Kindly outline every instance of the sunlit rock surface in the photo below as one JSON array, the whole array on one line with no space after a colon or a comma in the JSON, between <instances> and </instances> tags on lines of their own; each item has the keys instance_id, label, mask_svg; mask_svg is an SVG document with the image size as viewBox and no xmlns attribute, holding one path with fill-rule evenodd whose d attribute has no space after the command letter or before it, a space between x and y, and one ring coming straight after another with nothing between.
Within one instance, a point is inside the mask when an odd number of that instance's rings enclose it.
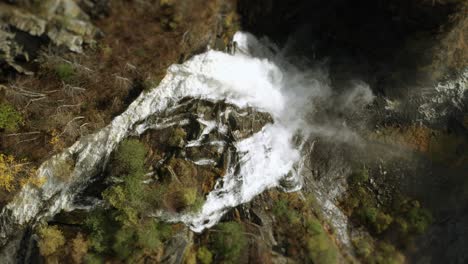
<instances>
[{"instance_id":1,"label":"sunlit rock surface","mask_svg":"<svg viewBox=\"0 0 468 264\"><path fill-rule=\"evenodd\" d=\"M77 3L73 0L46 0L42 1L0 1L0 36L0 52L4 54L4 58L5 62L17 71L26 73L30 72L22 67L22 62L27 61L33 58L39 47L49 41L56 46L62 46L73 52L82 52L83 45L92 43L97 30L91 22L89 16L81 10Z\"/></svg>"}]
</instances>

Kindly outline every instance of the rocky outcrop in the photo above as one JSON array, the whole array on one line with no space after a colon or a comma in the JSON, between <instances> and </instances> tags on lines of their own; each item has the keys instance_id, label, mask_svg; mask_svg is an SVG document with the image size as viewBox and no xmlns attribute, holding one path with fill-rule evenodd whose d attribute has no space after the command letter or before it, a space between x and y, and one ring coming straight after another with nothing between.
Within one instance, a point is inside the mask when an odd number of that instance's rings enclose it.
<instances>
[{"instance_id":1,"label":"rocky outcrop","mask_svg":"<svg viewBox=\"0 0 468 264\"><path fill-rule=\"evenodd\" d=\"M154 160L153 167L156 180L169 179L187 187L198 187L204 195L208 194L213 188L217 179L223 176L230 167L236 164L237 154L235 143L247 138L258 132L267 124L273 122L270 115L250 108L241 109L235 106L221 102L214 103L209 101L188 98L176 108L147 121L151 129L142 136L147 145L152 147L150 160Z\"/></svg>"},{"instance_id":2,"label":"rocky outcrop","mask_svg":"<svg viewBox=\"0 0 468 264\"><path fill-rule=\"evenodd\" d=\"M26 73L31 73L24 65L25 63L31 61L42 44L50 43L57 46L62 46L71 51L76 52L82 52L83 46L92 43L97 30L90 21L90 17L84 12L74 0L49 0L45 1L6 1L0 2L0 46L1 62L19 72ZM28 41L24 41L26 37Z\"/></svg>"},{"instance_id":3,"label":"rocky outcrop","mask_svg":"<svg viewBox=\"0 0 468 264\"><path fill-rule=\"evenodd\" d=\"M184 263L184 259L187 252L193 244L193 233L186 228L176 234L167 242L167 246L165 248L165 252L161 260L161 263L168 264L177 264Z\"/></svg>"}]
</instances>

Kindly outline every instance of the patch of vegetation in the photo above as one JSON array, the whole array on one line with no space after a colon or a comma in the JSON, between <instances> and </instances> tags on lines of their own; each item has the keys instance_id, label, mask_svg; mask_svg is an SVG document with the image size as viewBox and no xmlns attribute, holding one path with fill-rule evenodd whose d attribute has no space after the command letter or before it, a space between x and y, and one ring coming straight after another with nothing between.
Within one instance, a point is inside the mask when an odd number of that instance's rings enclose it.
<instances>
[{"instance_id":1,"label":"patch of vegetation","mask_svg":"<svg viewBox=\"0 0 468 264\"><path fill-rule=\"evenodd\" d=\"M295 225L300 224L301 218L300 214L296 211L291 208L290 207L289 201L285 199L280 199L275 202L275 203L272 210L275 215L281 218L283 218L287 219L289 224Z\"/></svg>"},{"instance_id":2,"label":"patch of vegetation","mask_svg":"<svg viewBox=\"0 0 468 264\"><path fill-rule=\"evenodd\" d=\"M211 264L213 260L213 255L211 251L207 248L203 246L197 250L197 257L198 261L202 264Z\"/></svg>"},{"instance_id":3,"label":"patch of vegetation","mask_svg":"<svg viewBox=\"0 0 468 264\"><path fill-rule=\"evenodd\" d=\"M401 255L395 247L390 244L395 244L403 247L412 241L414 236L424 233L430 224L432 219L430 212L420 206L419 202L404 196L398 193L395 193L390 203L385 203L378 201L375 195L372 191L372 187L369 181L369 174L368 169L364 168L351 174L348 181L349 185L348 195L343 200L342 205L347 212L356 223L364 226L379 241L375 246L372 242L372 238L361 239L354 241L355 248L361 258L365 260L369 263L401 263Z\"/></svg>"},{"instance_id":4,"label":"patch of vegetation","mask_svg":"<svg viewBox=\"0 0 468 264\"><path fill-rule=\"evenodd\" d=\"M319 216L313 212L317 210L315 198L312 195L304 199L294 194L279 194L275 199L272 209L272 211L276 218L275 223L275 237L282 245L286 250L286 255L300 262L309 263L338 263L339 251L336 245L331 238L330 232L325 229Z\"/></svg>"},{"instance_id":5,"label":"patch of vegetation","mask_svg":"<svg viewBox=\"0 0 468 264\"><path fill-rule=\"evenodd\" d=\"M48 257L52 255L57 252L59 248L65 244L65 239L61 231L55 226L46 226L40 228L38 232L39 236L39 240L38 245L40 253L43 257Z\"/></svg>"},{"instance_id":6,"label":"patch of vegetation","mask_svg":"<svg viewBox=\"0 0 468 264\"><path fill-rule=\"evenodd\" d=\"M11 155L6 155L0 152L0 190L11 192L17 189L17 182L21 187L29 183L33 184L35 186L41 186L44 182L43 178L39 179L36 175L36 169L30 166L28 161L25 159L18 159Z\"/></svg>"},{"instance_id":7,"label":"patch of vegetation","mask_svg":"<svg viewBox=\"0 0 468 264\"><path fill-rule=\"evenodd\" d=\"M144 256L158 256L162 248L162 243L170 237L172 233L170 226L160 222L153 218L147 216L148 211L155 208L151 201L159 198L151 197L160 193L152 191L143 182L145 175L145 159L147 151L145 146L137 140L130 139L122 142L114 156L113 166L114 170L112 174L121 179L121 183L108 187L102 194L103 198L112 208L107 210L97 210L88 217L86 224L88 228L90 245L95 259L105 256L116 256L120 259L132 262Z\"/></svg>"},{"instance_id":8,"label":"patch of vegetation","mask_svg":"<svg viewBox=\"0 0 468 264\"><path fill-rule=\"evenodd\" d=\"M366 236L361 237L357 238L352 241L353 245L356 249L357 255L367 263L372 264L401 264L405 263L405 259L403 255L392 245L386 242L382 241L376 242L370 237Z\"/></svg>"},{"instance_id":9,"label":"patch of vegetation","mask_svg":"<svg viewBox=\"0 0 468 264\"><path fill-rule=\"evenodd\" d=\"M90 246L93 251L97 253L104 253L110 251L110 246L112 242L113 238L113 234L116 230L115 221L112 217L112 215L103 210L96 210L91 212L85 221L85 225L89 234L89 240Z\"/></svg>"},{"instance_id":10,"label":"patch of vegetation","mask_svg":"<svg viewBox=\"0 0 468 264\"><path fill-rule=\"evenodd\" d=\"M330 264L337 263L337 251L336 246L330 239L328 235L324 230L319 220L310 216L306 221L305 224L307 232L307 249L309 253L309 258L313 263L317 263Z\"/></svg>"},{"instance_id":11,"label":"patch of vegetation","mask_svg":"<svg viewBox=\"0 0 468 264\"><path fill-rule=\"evenodd\" d=\"M23 117L20 112L19 112L11 105L7 103L0 103L0 130L3 129L8 132L14 132L18 130L20 126L24 122Z\"/></svg>"},{"instance_id":12,"label":"patch of vegetation","mask_svg":"<svg viewBox=\"0 0 468 264\"><path fill-rule=\"evenodd\" d=\"M95 254L88 254L85 259L85 263L88 264L103 264L104 262L103 258Z\"/></svg>"},{"instance_id":13,"label":"patch of vegetation","mask_svg":"<svg viewBox=\"0 0 468 264\"><path fill-rule=\"evenodd\" d=\"M196 212L200 210L202 207L204 203L204 199L200 195L198 191L198 188L194 187L186 187L181 189L181 197L182 195L184 204L188 211Z\"/></svg>"},{"instance_id":14,"label":"patch of vegetation","mask_svg":"<svg viewBox=\"0 0 468 264\"><path fill-rule=\"evenodd\" d=\"M73 79L75 76L75 71L74 67L71 64L63 62L62 63L58 63L55 65L54 66L54 71L57 77L61 80L67 83L68 83L73 80Z\"/></svg>"},{"instance_id":15,"label":"patch of vegetation","mask_svg":"<svg viewBox=\"0 0 468 264\"><path fill-rule=\"evenodd\" d=\"M376 133L371 135L371 138L390 144L394 144L405 147L411 150L417 151L426 155L432 161L445 165L457 166L465 164L468 162L468 154L462 150L468 148L468 142L466 138L458 135L432 129L422 125L414 125L406 127L384 127ZM354 175L360 175L358 173Z\"/></svg>"},{"instance_id":16,"label":"patch of vegetation","mask_svg":"<svg viewBox=\"0 0 468 264\"><path fill-rule=\"evenodd\" d=\"M217 225L216 227L217 233L212 237L213 241L212 245L215 250L218 259L222 259L223 263L238 263L240 257L243 251L247 245L247 239L242 225L236 222L225 222Z\"/></svg>"},{"instance_id":17,"label":"patch of vegetation","mask_svg":"<svg viewBox=\"0 0 468 264\"><path fill-rule=\"evenodd\" d=\"M197 260L196 251L195 252L193 248L189 248L191 249L185 251L183 262L185 264L197 264Z\"/></svg>"},{"instance_id":18,"label":"patch of vegetation","mask_svg":"<svg viewBox=\"0 0 468 264\"><path fill-rule=\"evenodd\" d=\"M161 187L165 210L181 212L183 211L190 212L195 212L200 210L205 200L200 188L197 180L198 172L196 166L192 163L183 159L172 158L174 159L169 160L165 169L165 174L171 178L163 182Z\"/></svg>"},{"instance_id":19,"label":"patch of vegetation","mask_svg":"<svg viewBox=\"0 0 468 264\"><path fill-rule=\"evenodd\" d=\"M117 151L115 155L116 164L119 168L120 172L127 173L134 173L136 174L144 171L144 163L147 152L146 148L139 140L135 139L131 139L127 140L124 140Z\"/></svg>"},{"instance_id":20,"label":"patch of vegetation","mask_svg":"<svg viewBox=\"0 0 468 264\"><path fill-rule=\"evenodd\" d=\"M83 263L88 251L88 242L83 236L81 233L78 233L76 237L71 241L72 245L71 256L74 263Z\"/></svg>"},{"instance_id":21,"label":"patch of vegetation","mask_svg":"<svg viewBox=\"0 0 468 264\"><path fill-rule=\"evenodd\" d=\"M158 255L162 248L162 242L170 238L172 234L172 230L169 225L159 222L155 219L149 218L140 218L137 224L126 222L125 218L121 217L122 213L117 210L111 210L105 211L101 210L95 212L87 219L86 223L88 227L90 245L95 259L104 259L104 256L117 256L118 259L130 261L145 256Z\"/></svg>"},{"instance_id":22,"label":"patch of vegetation","mask_svg":"<svg viewBox=\"0 0 468 264\"><path fill-rule=\"evenodd\" d=\"M405 197L400 197L395 199L393 209L396 213L396 222L399 231L402 236L408 238L408 239L415 235L423 234L427 229L432 222L432 216L430 212L426 209L421 207L420 203L418 201L409 199Z\"/></svg>"}]
</instances>

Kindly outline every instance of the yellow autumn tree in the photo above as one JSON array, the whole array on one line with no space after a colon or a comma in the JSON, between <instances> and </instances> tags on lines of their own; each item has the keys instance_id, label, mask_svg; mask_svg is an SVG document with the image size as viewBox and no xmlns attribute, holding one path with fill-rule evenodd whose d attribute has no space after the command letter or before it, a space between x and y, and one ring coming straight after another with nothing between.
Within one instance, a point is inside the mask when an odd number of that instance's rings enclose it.
<instances>
[{"instance_id":1,"label":"yellow autumn tree","mask_svg":"<svg viewBox=\"0 0 468 264\"><path fill-rule=\"evenodd\" d=\"M44 183L44 179L36 177L36 169L29 164L26 159L17 160L13 155L6 155L0 152L0 189L8 192L14 191L17 182L22 186L26 184L30 183L36 186L40 186Z\"/></svg>"},{"instance_id":2,"label":"yellow autumn tree","mask_svg":"<svg viewBox=\"0 0 468 264\"><path fill-rule=\"evenodd\" d=\"M55 226L46 226L42 227L38 230L39 238L38 245L41 256L47 257L57 252L66 242L64 237L62 231Z\"/></svg>"},{"instance_id":3,"label":"yellow autumn tree","mask_svg":"<svg viewBox=\"0 0 468 264\"><path fill-rule=\"evenodd\" d=\"M78 233L76 237L72 240L72 243L71 254L73 262L78 264L83 263L83 261L88 251L88 242L83 236L81 233Z\"/></svg>"},{"instance_id":4,"label":"yellow autumn tree","mask_svg":"<svg viewBox=\"0 0 468 264\"><path fill-rule=\"evenodd\" d=\"M20 164L18 164L13 156L9 155L0 154L0 188L9 192L13 190L14 188L15 176L21 172L21 168Z\"/></svg>"}]
</instances>

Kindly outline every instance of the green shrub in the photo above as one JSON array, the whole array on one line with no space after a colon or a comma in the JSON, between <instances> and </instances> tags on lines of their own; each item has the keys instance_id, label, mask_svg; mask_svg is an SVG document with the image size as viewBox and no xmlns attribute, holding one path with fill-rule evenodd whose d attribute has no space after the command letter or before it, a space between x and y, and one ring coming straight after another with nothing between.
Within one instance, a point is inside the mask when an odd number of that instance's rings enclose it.
<instances>
[{"instance_id":1,"label":"green shrub","mask_svg":"<svg viewBox=\"0 0 468 264\"><path fill-rule=\"evenodd\" d=\"M197 188L195 187L187 187L189 188L184 188L181 190L184 202L187 206L191 206L192 205L196 202L198 194Z\"/></svg>"},{"instance_id":2,"label":"green shrub","mask_svg":"<svg viewBox=\"0 0 468 264\"><path fill-rule=\"evenodd\" d=\"M144 168L141 168L140 170L130 174L124 176L124 182L123 186L127 201L128 205L133 207L138 210L142 211L145 207L144 198L147 194L143 182L145 174L144 173Z\"/></svg>"},{"instance_id":3,"label":"green shrub","mask_svg":"<svg viewBox=\"0 0 468 264\"><path fill-rule=\"evenodd\" d=\"M430 212L420 207L419 202L408 197L397 191L391 194L391 199L384 199L380 200L373 191L374 187L369 182L369 175L368 170L364 168L363 170L354 173L348 178L349 188L348 193L342 201L342 205L355 221L363 225L373 235L375 235L377 240L385 237L389 239L389 243L397 243L403 247L410 245L415 235L425 232L432 220ZM371 237L364 240L354 241L358 256L364 259L366 263L401 263L405 260L400 253L390 244L382 242L374 242L373 238ZM390 237L383 233L390 228L396 231Z\"/></svg>"},{"instance_id":4,"label":"green shrub","mask_svg":"<svg viewBox=\"0 0 468 264\"><path fill-rule=\"evenodd\" d=\"M395 219L395 222L399 232L404 236L407 236L409 231L409 227L407 222L404 218L400 217L399 217Z\"/></svg>"},{"instance_id":5,"label":"green shrub","mask_svg":"<svg viewBox=\"0 0 468 264\"><path fill-rule=\"evenodd\" d=\"M102 192L102 197L112 207L105 211L97 211L90 216L86 222L90 233L90 243L95 252L105 255L117 256L121 259L131 263L136 261L146 254L153 254L160 251L161 244L172 236L171 226L159 222L152 218L145 217L153 202L160 198L163 190L159 188L151 188L143 183L145 175L145 159L147 151L144 145L137 140L131 140L123 141L114 155L111 175L121 178L122 182L109 187ZM186 201L195 206L197 198L193 191L181 192L186 195Z\"/></svg>"},{"instance_id":6,"label":"green shrub","mask_svg":"<svg viewBox=\"0 0 468 264\"><path fill-rule=\"evenodd\" d=\"M222 256L224 263L238 263L238 259L247 245L247 239L244 233L244 229L242 225L236 222L225 222L217 225L218 231L214 237L213 245L215 249L218 256Z\"/></svg>"},{"instance_id":7,"label":"green shrub","mask_svg":"<svg viewBox=\"0 0 468 264\"><path fill-rule=\"evenodd\" d=\"M396 248L390 244L386 242L380 242L374 243L371 237L367 236L364 236L359 238L352 241L355 249L358 256L364 260L364 263L377 264L400 264L405 263L403 255L399 252L398 252Z\"/></svg>"},{"instance_id":8,"label":"green shrub","mask_svg":"<svg viewBox=\"0 0 468 264\"><path fill-rule=\"evenodd\" d=\"M369 263L383 264L400 264L405 263L404 257L398 252L394 246L385 242L379 242L375 250L374 254L371 259L370 257Z\"/></svg>"},{"instance_id":9,"label":"green shrub","mask_svg":"<svg viewBox=\"0 0 468 264\"><path fill-rule=\"evenodd\" d=\"M187 209L191 212L199 212L202 208L205 202L205 199L201 196L198 193L195 202Z\"/></svg>"},{"instance_id":10,"label":"green shrub","mask_svg":"<svg viewBox=\"0 0 468 264\"><path fill-rule=\"evenodd\" d=\"M364 206L362 207L361 207L357 210L357 214L363 223L364 223L374 231L379 234L387 230L390 225L393 221L393 217L390 215L383 212L376 208L371 206L367 207L368 206Z\"/></svg>"},{"instance_id":11,"label":"green shrub","mask_svg":"<svg viewBox=\"0 0 468 264\"><path fill-rule=\"evenodd\" d=\"M177 191L178 195L177 193L178 198L174 198L181 200L182 204L183 205L181 206L185 208L184 210L190 212L195 212L199 211L202 207L205 201L203 197L199 194L198 189L195 187L181 187L181 189Z\"/></svg>"},{"instance_id":12,"label":"green shrub","mask_svg":"<svg viewBox=\"0 0 468 264\"><path fill-rule=\"evenodd\" d=\"M374 248L372 244L372 239L367 237L363 237L365 238L359 238L352 241L355 248L358 256L364 259L366 259L370 257L374 249Z\"/></svg>"},{"instance_id":13,"label":"green shrub","mask_svg":"<svg viewBox=\"0 0 468 264\"><path fill-rule=\"evenodd\" d=\"M20 125L23 123L23 118L21 114L11 105L7 103L0 103L0 129L4 129L8 132L14 132L18 130Z\"/></svg>"},{"instance_id":14,"label":"green shrub","mask_svg":"<svg viewBox=\"0 0 468 264\"><path fill-rule=\"evenodd\" d=\"M144 166L145 159L147 152L145 145L136 139L129 139L123 141L117 150L115 157L117 165L118 165L119 169L123 170L127 174L132 174L136 172L140 172L143 170Z\"/></svg>"},{"instance_id":15,"label":"green shrub","mask_svg":"<svg viewBox=\"0 0 468 264\"><path fill-rule=\"evenodd\" d=\"M308 219L310 220L306 221L306 225L307 233L310 235L319 235L323 233L324 233L322 225L317 219Z\"/></svg>"},{"instance_id":16,"label":"green shrub","mask_svg":"<svg viewBox=\"0 0 468 264\"><path fill-rule=\"evenodd\" d=\"M292 208L290 208L289 201L285 199L280 199L275 202L275 203L272 209L274 214L278 217L283 218L287 220L289 224L296 225L300 224L301 220L301 216L300 215L297 211Z\"/></svg>"},{"instance_id":17,"label":"green shrub","mask_svg":"<svg viewBox=\"0 0 468 264\"><path fill-rule=\"evenodd\" d=\"M55 73L59 79L65 82L70 82L73 78L75 75L75 70L71 64L67 63L58 63L54 68Z\"/></svg>"},{"instance_id":18,"label":"green shrub","mask_svg":"<svg viewBox=\"0 0 468 264\"><path fill-rule=\"evenodd\" d=\"M167 238L167 230L163 230L167 227L164 226L166 225L160 224L155 220L150 219L144 226L137 231L138 243L142 248L153 249L154 249L158 248L161 244L161 242L160 237Z\"/></svg>"},{"instance_id":19,"label":"green shrub","mask_svg":"<svg viewBox=\"0 0 468 264\"><path fill-rule=\"evenodd\" d=\"M289 204L287 200L285 199L278 199L273 206L273 208L272 209L274 214L279 217L282 217L288 213L289 209Z\"/></svg>"},{"instance_id":20,"label":"green shrub","mask_svg":"<svg viewBox=\"0 0 468 264\"><path fill-rule=\"evenodd\" d=\"M102 194L103 198L111 205L115 208L119 209L124 208L127 201L126 194L123 186L119 185L117 186L113 186L106 189Z\"/></svg>"},{"instance_id":21,"label":"green shrub","mask_svg":"<svg viewBox=\"0 0 468 264\"><path fill-rule=\"evenodd\" d=\"M374 227L377 233L381 233L387 230L391 223L393 222L393 218L389 215L382 212L378 212L377 216L376 221L374 224Z\"/></svg>"},{"instance_id":22,"label":"green shrub","mask_svg":"<svg viewBox=\"0 0 468 264\"><path fill-rule=\"evenodd\" d=\"M172 230L170 225L159 222L151 218L141 220L137 223L131 223L119 220L120 212L99 210L91 213L86 222L89 232L89 238L90 244L94 252L105 255L112 255L117 256L123 260L128 260L138 256L142 252L152 252L157 251L165 240L169 239L172 235Z\"/></svg>"},{"instance_id":23,"label":"green shrub","mask_svg":"<svg viewBox=\"0 0 468 264\"><path fill-rule=\"evenodd\" d=\"M88 254L85 258L85 262L83 263L90 264L104 264L104 262L103 258L95 254Z\"/></svg>"},{"instance_id":24,"label":"green shrub","mask_svg":"<svg viewBox=\"0 0 468 264\"><path fill-rule=\"evenodd\" d=\"M363 207L362 209L361 207L360 213L361 219L369 224L373 225L376 221L378 213L378 210L374 207Z\"/></svg>"},{"instance_id":25,"label":"green shrub","mask_svg":"<svg viewBox=\"0 0 468 264\"><path fill-rule=\"evenodd\" d=\"M321 235L323 236L312 237L308 239L307 248L309 253L309 257L312 261L314 263L328 264L332 264L336 263L337 259L337 251L333 249L327 236Z\"/></svg>"},{"instance_id":26,"label":"green shrub","mask_svg":"<svg viewBox=\"0 0 468 264\"><path fill-rule=\"evenodd\" d=\"M133 252L133 250L131 246L135 245L136 239L135 231L131 228L126 227L122 227L115 233L113 246L112 247L113 250L117 255L120 259L126 259L130 257L130 256Z\"/></svg>"},{"instance_id":27,"label":"green shrub","mask_svg":"<svg viewBox=\"0 0 468 264\"><path fill-rule=\"evenodd\" d=\"M116 232L116 226L117 224L109 213L103 210L95 210L89 214L85 221L85 225L88 230L89 234L89 240L91 248L97 253L101 253L108 252L110 249L111 242L113 238L113 233Z\"/></svg>"},{"instance_id":28,"label":"green shrub","mask_svg":"<svg viewBox=\"0 0 468 264\"><path fill-rule=\"evenodd\" d=\"M124 183L109 187L102 193L103 198L119 212L116 216L116 220L120 221L122 224L126 225L137 224L139 212L143 212L149 206L147 196L153 193L145 191L145 185L141 182L144 180L145 172L145 167L144 165L147 152L146 148L140 141L133 139L123 141L117 150L114 156L114 163L112 174L122 179Z\"/></svg>"},{"instance_id":29,"label":"green shrub","mask_svg":"<svg viewBox=\"0 0 468 264\"><path fill-rule=\"evenodd\" d=\"M424 233L432 221L432 217L429 211L425 209L418 207L414 207L409 211L407 215L407 219L409 226L410 230L416 233L416 234L420 234Z\"/></svg>"},{"instance_id":30,"label":"green shrub","mask_svg":"<svg viewBox=\"0 0 468 264\"><path fill-rule=\"evenodd\" d=\"M367 169L365 168L351 174L349 178L350 184L361 184L367 182L369 179L369 173Z\"/></svg>"},{"instance_id":31,"label":"green shrub","mask_svg":"<svg viewBox=\"0 0 468 264\"><path fill-rule=\"evenodd\" d=\"M183 264L197 264L197 259L196 252L192 249L185 251L184 260Z\"/></svg>"},{"instance_id":32,"label":"green shrub","mask_svg":"<svg viewBox=\"0 0 468 264\"><path fill-rule=\"evenodd\" d=\"M307 234L307 248L310 260L314 263L320 263L329 264L336 263L337 259L337 249L334 243L330 239L327 234L324 230L319 220L315 218L309 217L306 222Z\"/></svg>"},{"instance_id":33,"label":"green shrub","mask_svg":"<svg viewBox=\"0 0 468 264\"><path fill-rule=\"evenodd\" d=\"M130 260L136 257L143 252L157 252L162 245L162 241L169 239L172 235L172 230L169 225L159 222L154 219L146 219L145 221L141 222L137 225L129 226L122 226L115 235L113 249L116 254L122 259Z\"/></svg>"},{"instance_id":34,"label":"green shrub","mask_svg":"<svg viewBox=\"0 0 468 264\"><path fill-rule=\"evenodd\" d=\"M199 248L197 252L197 258L201 264L211 264L213 260L213 255L209 249L203 246Z\"/></svg>"}]
</instances>

